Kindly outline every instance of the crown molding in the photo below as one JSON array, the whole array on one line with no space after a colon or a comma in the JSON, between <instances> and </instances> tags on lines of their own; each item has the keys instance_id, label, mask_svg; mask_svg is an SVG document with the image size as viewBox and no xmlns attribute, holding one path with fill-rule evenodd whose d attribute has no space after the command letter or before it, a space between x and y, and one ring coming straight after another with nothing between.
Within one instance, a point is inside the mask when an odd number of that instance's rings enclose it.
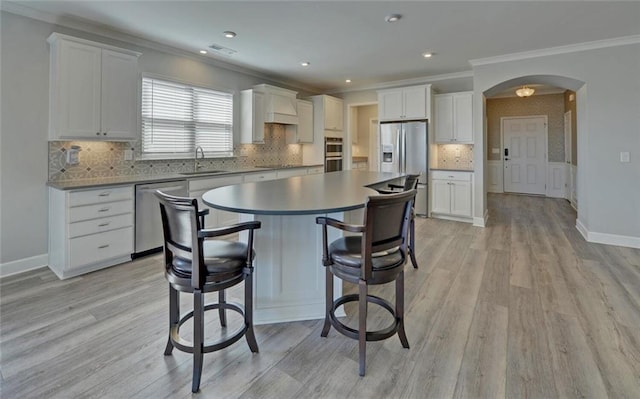
<instances>
[{"instance_id":1,"label":"crown molding","mask_svg":"<svg viewBox=\"0 0 640 399\"><path fill-rule=\"evenodd\" d=\"M137 36L103 25L73 17L59 16L46 12L36 10L23 4L10 1L0 1L0 10L13 14L40 21L120 41L129 44L199 61L209 65L250 76L287 86L294 89L308 91L314 93L318 92L317 88L295 81L287 80L280 77L258 71L221 60L197 54L193 52L176 47Z\"/></svg>"},{"instance_id":2,"label":"crown molding","mask_svg":"<svg viewBox=\"0 0 640 399\"><path fill-rule=\"evenodd\" d=\"M345 93L369 90L374 90L390 88L423 84L427 84L440 81L456 79L473 78L473 71L467 71L435 75L392 81L349 89L338 89L328 92L333 94L338 93Z\"/></svg>"},{"instance_id":3,"label":"crown molding","mask_svg":"<svg viewBox=\"0 0 640 399\"><path fill-rule=\"evenodd\" d=\"M640 43L640 35L634 35L622 37L581 43L523 52L514 53L491 57L469 60L472 67L505 62L522 60L527 59L562 54L591 50L610 47L634 44Z\"/></svg>"}]
</instances>

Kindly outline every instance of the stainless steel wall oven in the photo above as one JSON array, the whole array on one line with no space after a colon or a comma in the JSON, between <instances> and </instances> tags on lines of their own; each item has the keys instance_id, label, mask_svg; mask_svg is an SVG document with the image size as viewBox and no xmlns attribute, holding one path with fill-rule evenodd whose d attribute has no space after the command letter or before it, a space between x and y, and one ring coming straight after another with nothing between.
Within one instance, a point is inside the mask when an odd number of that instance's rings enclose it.
<instances>
[{"instance_id":1,"label":"stainless steel wall oven","mask_svg":"<svg viewBox=\"0 0 640 399\"><path fill-rule=\"evenodd\" d=\"M325 169L325 173L343 170L343 142L342 138L325 137L325 160L324 165Z\"/></svg>"}]
</instances>

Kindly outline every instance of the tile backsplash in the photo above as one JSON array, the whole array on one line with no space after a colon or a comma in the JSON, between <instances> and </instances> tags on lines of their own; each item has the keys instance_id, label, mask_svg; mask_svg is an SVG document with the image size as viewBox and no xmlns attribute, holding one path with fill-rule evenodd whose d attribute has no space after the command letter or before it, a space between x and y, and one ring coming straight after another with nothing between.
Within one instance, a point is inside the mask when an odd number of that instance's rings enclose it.
<instances>
[{"instance_id":1,"label":"tile backsplash","mask_svg":"<svg viewBox=\"0 0 640 399\"><path fill-rule=\"evenodd\" d=\"M140 142L63 141L51 141L48 146L49 152L48 175L50 181L67 181L81 179L138 175L158 175L179 172L186 172L194 170L194 159L146 160L140 160L128 161L124 160L124 150L133 150L135 155L140 155ZM272 124L265 127L265 144L239 144L234 149L235 157L223 158L210 158L200 161L203 170L247 168L260 165L302 164L302 150L300 144L286 144L285 126ZM66 165L66 151L73 145L81 146L78 165Z\"/></svg>"},{"instance_id":2,"label":"tile backsplash","mask_svg":"<svg viewBox=\"0 0 640 399\"><path fill-rule=\"evenodd\" d=\"M437 147L437 167L444 169L460 169L473 170L473 145L467 144L439 144Z\"/></svg>"}]
</instances>

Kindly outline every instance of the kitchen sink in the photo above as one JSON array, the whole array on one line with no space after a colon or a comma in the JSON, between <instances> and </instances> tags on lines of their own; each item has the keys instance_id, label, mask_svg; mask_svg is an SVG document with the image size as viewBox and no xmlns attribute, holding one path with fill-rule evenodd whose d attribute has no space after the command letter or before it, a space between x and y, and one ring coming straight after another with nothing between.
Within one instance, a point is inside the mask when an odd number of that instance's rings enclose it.
<instances>
[{"instance_id":1,"label":"kitchen sink","mask_svg":"<svg viewBox=\"0 0 640 399\"><path fill-rule=\"evenodd\" d=\"M181 172L178 174L183 175L197 175L210 174L221 173L225 173L228 171L222 170L207 170L209 171L205 171L185 172Z\"/></svg>"}]
</instances>

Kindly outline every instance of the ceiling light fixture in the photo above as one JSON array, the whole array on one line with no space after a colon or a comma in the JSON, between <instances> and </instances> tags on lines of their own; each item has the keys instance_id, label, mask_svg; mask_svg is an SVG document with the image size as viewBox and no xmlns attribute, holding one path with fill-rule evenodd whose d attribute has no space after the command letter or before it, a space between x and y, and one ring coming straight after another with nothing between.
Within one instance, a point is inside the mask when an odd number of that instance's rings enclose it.
<instances>
[{"instance_id":1,"label":"ceiling light fixture","mask_svg":"<svg viewBox=\"0 0 640 399\"><path fill-rule=\"evenodd\" d=\"M207 51L203 50L198 51L201 53L199 54L207 54Z\"/></svg>"},{"instance_id":2,"label":"ceiling light fixture","mask_svg":"<svg viewBox=\"0 0 640 399\"><path fill-rule=\"evenodd\" d=\"M431 58L433 55L433 53L429 52L424 53L422 54L424 58Z\"/></svg>"},{"instance_id":3,"label":"ceiling light fixture","mask_svg":"<svg viewBox=\"0 0 640 399\"><path fill-rule=\"evenodd\" d=\"M535 91L534 89L526 86L524 86L521 88L516 90L515 92L517 96L522 97L528 97L533 95Z\"/></svg>"},{"instance_id":4,"label":"ceiling light fixture","mask_svg":"<svg viewBox=\"0 0 640 399\"><path fill-rule=\"evenodd\" d=\"M352 82L351 79L346 79L345 82L347 83L351 83Z\"/></svg>"},{"instance_id":5,"label":"ceiling light fixture","mask_svg":"<svg viewBox=\"0 0 640 399\"><path fill-rule=\"evenodd\" d=\"M304 67L310 66L311 65L310 62L306 61L305 62L301 62L301 65Z\"/></svg>"},{"instance_id":6,"label":"ceiling light fixture","mask_svg":"<svg viewBox=\"0 0 640 399\"><path fill-rule=\"evenodd\" d=\"M236 37L236 33L232 31L224 31L223 33L226 38L234 38Z\"/></svg>"},{"instance_id":7,"label":"ceiling light fixture","mask_svg":"<svg viewBox=\"0 0 640 399\"><path fill-rule=\"evenodd\" d=\"M402 18L403 17L399 14L390 14L385 17L385 21L389 23L391 23L396 22Z\"/></svg>"}]
</instances>

